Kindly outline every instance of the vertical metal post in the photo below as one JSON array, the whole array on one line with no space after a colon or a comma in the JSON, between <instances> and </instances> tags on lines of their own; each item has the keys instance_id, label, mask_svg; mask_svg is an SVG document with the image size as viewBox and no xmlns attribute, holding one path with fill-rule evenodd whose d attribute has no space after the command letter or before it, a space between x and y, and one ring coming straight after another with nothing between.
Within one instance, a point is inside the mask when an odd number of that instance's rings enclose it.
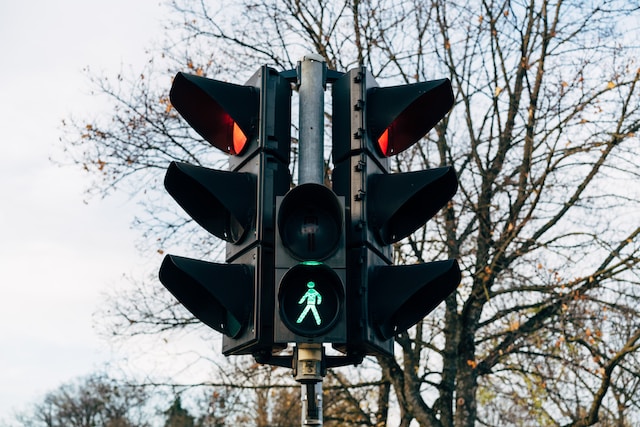
<instances>
[{"instance_id":1,"label":"vertical metal post","mask_svg":"<svg viewBox=\"0 0 640 427\"><path fill-rule=\"evenodd\" d=\"M323 422L322 405L322 382L317 382L313 383L301 384L301 391L302 413L301 426L322 426Z\"/></svg>"},{"instance_id":2,"label":"vertical metal post","mask_svg":"<svg viewBox=\"0 0 640 427\"><path fill-rule=\"evenodd\" d=\"M307 54L302 58L300 66L299 107L299 165L298 178L299 184L308 183L315 183L322 184L324 180L324 149L323 145L324 133L324 95L326 72L326 63L323 57L317 54Z\"/></svg>"},{"instance_id":3,"label":"vertical metal post","mask_svg":"<svg viewBox=\"0 0 640 427\"><path fill-rule=\"evenodd\" d=\"M321 343L300 343L295 350L295 378L301 385L301 402L302 406L301 417L301 426L322 426L323 422L322 405L322 381L324 373L323 364L323 348Z\"/></svg>"},{"instance_id":4,"label":"vertical metal post","mask_svg":"<svg viewBox=\"0 0 640 427\"><path fill-rule=\"evenodd\" d=\"M299 166L298 177L299 184L310 183L323 184L325 171L324 162L324 95L327 67L324 58L317 54L307 54L302 58L299 71L299 155L298 162ZM301 426L322 426L323 422L322 411L322 403L323 351L322 344L300 344L295 351L295 365L296 379L301 385L301 401L302 407Z\"/></svg>"}]
</instances>

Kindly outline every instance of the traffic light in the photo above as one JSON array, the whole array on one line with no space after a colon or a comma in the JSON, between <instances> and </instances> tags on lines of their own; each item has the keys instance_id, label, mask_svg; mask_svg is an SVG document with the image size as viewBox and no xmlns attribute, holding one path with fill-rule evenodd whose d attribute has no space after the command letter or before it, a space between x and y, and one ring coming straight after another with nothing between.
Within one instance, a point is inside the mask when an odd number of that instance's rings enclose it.
<instances>
[{"instance_id":1,"label":"traffic light","mask_svg":"<svg viewBox=\"0 0 640 427\"><path fill-rule=\"evenodd\" d=\"M275 341L282 344L291 342L304 343L343 342L346 338L345 293L345 245L344 222L344 199L338 197L326 186L315 183L303 183L294 188L283 197L278 197L277 210L276 260L276 298Z\"/></svg>"},{"instance_id":2,"label":"traffic light","mask_svg":"<svg viewBox=\"0 0 640 427\"><path fill-rule=\"evenodd\" d=\"M346 279L346 302L349 307L346 344L337 347L346 352L393 354L393 336L406 330L417 323L455 290L460 280L460 271L456 260L439 261L424 264L393 266L390 245L412 234L446 205L456 192L458 183L455 171L450 167L446 167L403 173L390 173L388 157L406 150L419 140L447 114L454 102L450 81L446 79L389 87L379 87L370 73L364 67L349 71L333 83L333 142L332 153L335 166L332 176L334 193L345 198L347 266Z\"/></svg>"},{"instance_id":3,"label":"traffic light","mask_svg":"<svg viewBox=\"0 0 640 427\"><path fill-rule=\"evenodd\" d=\"M290 187L289 160L290 142L291 84L275 70L264 66L244 85L233 84L178 72L173 82L170 94L171 103L195 131L211 144L229 155L229 170L216 170L185 163L171 162L165 177L165 187L169 193L196 223L213 235L226 241L226 263L216 263L168 255L164 259L159 272L160 281L196 318L223 335L223 354L251 354L261 351L271 352L273 345L273 331L275 259L275 198L286 194Z\"/></svg>"}]
</instances>

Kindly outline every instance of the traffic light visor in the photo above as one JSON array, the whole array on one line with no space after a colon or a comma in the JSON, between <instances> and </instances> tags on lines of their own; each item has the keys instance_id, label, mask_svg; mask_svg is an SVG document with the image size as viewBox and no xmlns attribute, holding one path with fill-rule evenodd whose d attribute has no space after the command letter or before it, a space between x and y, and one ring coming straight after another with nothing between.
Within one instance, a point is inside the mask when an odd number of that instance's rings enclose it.
<instances>
[{"instance_id":1,"label":"traffic light visor","mask_svg":"<svg viewBox=\"0 0 640 427\"><path fill-rule=\"evenodd\" d=\"M451 84L448 79L437 80L390 87L372 87L367 92L367 127L381 154L385 156L395 155L405 150L418 141L444 117L453 105L453 94Z\"/></svg>"},{"instance_id":2,"label":"traffic light visor","mask_svg":"<svg viewBox=\"0 0 640 427\"><path fill-rule=\"evenodd\" d=\"M458 187L458 181L454 170L451 166L433 169L396 174L379 174L373 175L368 179L369 191L368 218L376 232L382 244L389 244L394 243L408 236L429 220L451 200Z\"/></svg>"},{"instance_id":3,"label":"traffic light visor","mask_svg":"<svg viewBox=\"0 0 640 427\"><path fill-rule=\"evenodd\" d=\"M250 138L255 134L259 112L259 92L257 88L250 86L237 85L188 74L178 73L174 79L170 93L171 103L198 134L214 146L230 155L238 155L243 152Z\"/></svg>"},{"instance_id":4,"label":"traffic light visor","mask_svg":"<svg viewBox=\"0 0 640 427\"><path fill-rule=\"evenodd\" d=\"M255 221L255 202L256 184L255 177L248 173L237 173L226 171L215 170L179 162L172 162L167 170L164 182L166 190L195 221L210 233L228 242L237 243L242 240Z\"/></svg>"},{"instance_id":5,"label":"traffic light visor","mask_svg":"<svg viewBox=\"0 0 640 427\"><path fill-rule=\"evenodd\" d=\"M461 273L457 260L447 260L422 264L383 266L373 267L369 284L369 310L379 335L384 339L388 339L399 333L403 332L420 321L450 295L454 292L461 280Z\"/></svg>"},{"instance_id":6,"label":"traffic light visor","mask_svg":"<svg viewBox=\"0 0 640 427\"><path fill-rule=\"evenodd\" d=\"M251 295L253 284L252 272L246 265L234 264L218 264L171 255L167 255L162 262L159 274L160 281L194 316L213 329L231 337L237 337L247 324L253 299ZM234 286L226 285L234 282Z\"/></svg>"}]
</instances>

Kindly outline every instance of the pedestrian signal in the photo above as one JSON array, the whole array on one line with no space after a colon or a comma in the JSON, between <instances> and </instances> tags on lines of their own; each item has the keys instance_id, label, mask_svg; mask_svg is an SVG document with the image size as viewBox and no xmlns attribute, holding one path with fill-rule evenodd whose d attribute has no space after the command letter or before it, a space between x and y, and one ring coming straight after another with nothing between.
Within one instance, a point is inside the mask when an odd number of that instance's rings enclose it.
<instances>
[{"instance_id":1,"label":"pedestrian signal","mask_svg":"<svg viewBox=\"0 0 640 427\"><path fill-rule=\"evenodd\" d=\"M280 318L287 328L296 334L305 337L316 337L321 335L333 328L340 315L340 307L344 295L341 278L332 269L321 263L301 263L288 270L280 282L279 295Z\"/></svg>"},{"instance_id":2,"label":"pedestrian signal","mask_svg":"<svg viewBox=\"0 0 640 427\"><path fill-rule=\"evenodd\" d=\"M336 196L330 188L315 183L305 183L293 188L283 197L277 197L276 270L276 295L275 342L283 344L293 342L342 342L346 339L345 291L344 279L345 261L344 238L344 199Z\"/></svg>"}]
</instances>

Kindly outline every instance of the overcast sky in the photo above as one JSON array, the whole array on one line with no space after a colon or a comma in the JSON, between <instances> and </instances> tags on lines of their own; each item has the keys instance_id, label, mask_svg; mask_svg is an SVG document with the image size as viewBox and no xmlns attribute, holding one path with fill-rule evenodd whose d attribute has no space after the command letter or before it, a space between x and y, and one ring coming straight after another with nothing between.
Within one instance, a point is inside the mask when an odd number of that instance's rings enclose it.
<instances>
[{"instance_id":1,"label":"overcast sky","mask_svg":"<svg viewBox=\"0 0 640 427\"><path fill-rule=\"evenodd\" d=\"M88 65L95 71L104 70L114 76L124 65L143 66L145 48L161 38L162 18L167 9L157 0L33 0L3 0L0 4L0 127L2 140L0 146L0 422L16 409L22 409L62 383L94 371L110 358L109 347L94 331L93 315L101 304L103 292L121 280L121 276L141 268L148 260L142 260L133 247L137 235L129 227L136 204L118 196L103 200L94 198L85 203L88 176L75 167L60 167L51 163L49 157L62 158L59 141L61 120L66 117L105 109L89 94L89 85L81 70Z\"/></svg>"}]
</instances>

